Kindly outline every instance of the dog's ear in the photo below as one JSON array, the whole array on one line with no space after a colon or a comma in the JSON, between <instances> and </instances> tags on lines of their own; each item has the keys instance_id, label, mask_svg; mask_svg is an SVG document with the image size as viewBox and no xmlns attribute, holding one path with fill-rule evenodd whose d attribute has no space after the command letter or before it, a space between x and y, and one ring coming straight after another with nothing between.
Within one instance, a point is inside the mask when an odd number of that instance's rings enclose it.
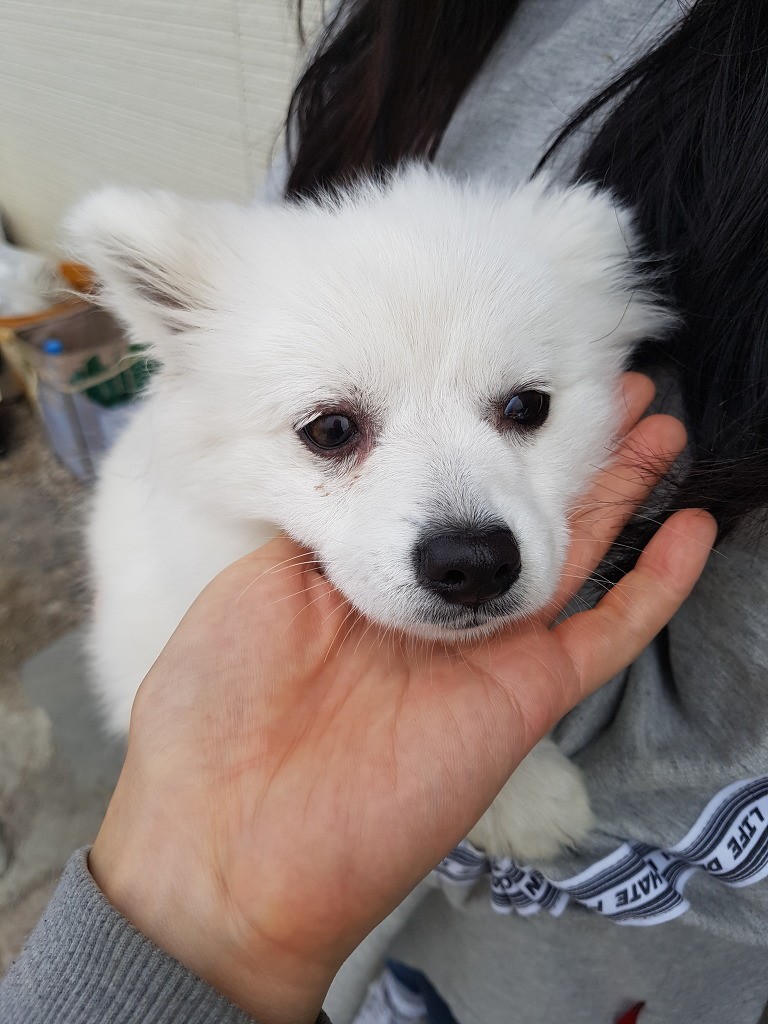
<instances>
[{"instance_id":1,"label":"dog's ear","mask_svg":"<svg viewBox=\"0 0 768 1024\"><path fill-rule=\"evenodd\" d=\"M676 317L660 295L659 262L644 250L632 212L614 198L609 191L598 189L594 184L584 183L563 187L552 183L545 177L540 177L527 186L534 196L532 223L535 227L535 237L556 260L560 271L575 292L585 296L602 297L604 308L611 309L608 299L616 300L620 306L614 324L600 340L627 355L639 341L665 335L676 324Z\"/></svg>"},{"instance_id":2,"label":"dog's ear","mask_svg":"<svg viewBox=\"0 0 768 1024\"><path fill-rule=\"evenodd\" d=\"M206 245L206 204L185 201L169 193L132 191L110 188L91 195L76 206L65 223L71 254L84 262L94 271L97 281L95 300L116 314L126 325L137 340L157 347L161 359L168 360L170 337L194 328L205 311L211 308L213 297L209 273L211 254Z\"/></svg>"}]
</instances>

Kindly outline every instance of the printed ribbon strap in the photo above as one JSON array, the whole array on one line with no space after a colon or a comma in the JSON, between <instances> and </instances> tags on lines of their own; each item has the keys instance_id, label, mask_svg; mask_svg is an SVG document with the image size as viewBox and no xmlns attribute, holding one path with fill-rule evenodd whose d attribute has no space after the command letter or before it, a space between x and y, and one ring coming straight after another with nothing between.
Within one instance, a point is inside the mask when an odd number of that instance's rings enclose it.
<instances>
[{"instance_id":1,"label":"printed ribbon strap","mask_svg":"<svg viewBox=\"0 0 768 1024\"><path fill-rule=\"evenodd\" d=\"M676 918L690 907L683 894L687 880L699 870L729 886L741 887L753 884L768 876L768 775L733 783L718 793L708 804L682 841L667 851L634 841L626 842L609 855L572 878L554 882L535 869L519 866L509 858L488 858L465 840L436 868L437 876L457 885L473 885L482 876L490 874L491 904L497 912L531 915L544 910L557 917L571 900L624 925L652 925Z\"/></svg>"}]
</instances>

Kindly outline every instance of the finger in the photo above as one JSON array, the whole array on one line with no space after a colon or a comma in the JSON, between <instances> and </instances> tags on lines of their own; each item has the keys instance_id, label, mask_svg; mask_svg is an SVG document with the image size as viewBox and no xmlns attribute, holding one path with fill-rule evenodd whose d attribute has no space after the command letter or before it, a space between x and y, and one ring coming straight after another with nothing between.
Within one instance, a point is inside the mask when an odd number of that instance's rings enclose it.
<instances>
[{"instance_id":1,"label":"finger","mask_svg":"<svg viewBox=\"0 0 768 1024\"><path fill-rule=\"evenodd\" d=\"M628 372L622 375L620 400L622 412L622 416L617 435L621 437L629 432L649 407L655 395L655 386L652 380L644 374L633 372Z\"/></svg>"},{"instance_id":2,"label":"finger","mask_svg":"<svg viewBox=\"0 0 768 1024\"><path fill-rule=\"evenodd\" d=\"M683 425L671 416L656 415L642 420L624 439L608 466L599 473L590 491L571 518L571 541L563 569L563 579L547 613L559 610L575 595L606 554L627 522L668 471L685 446L686 434Z\"/></svg>"},{"instance_id":3,"label":"finger","mask_svg":"<svg viewBox=\"0 0 768 1024\"><path fill-rule=\"evenodd\" d=\"M574 696L575 703L631 664L678 610L699 578L709 555L716 536L716 523L709 514L696 510L686 510L671 517L659 530L644 550L635 567L592 610L576 614L555 628L554 632L575 665L582 690Z\"/></svg>"}]
</instances>

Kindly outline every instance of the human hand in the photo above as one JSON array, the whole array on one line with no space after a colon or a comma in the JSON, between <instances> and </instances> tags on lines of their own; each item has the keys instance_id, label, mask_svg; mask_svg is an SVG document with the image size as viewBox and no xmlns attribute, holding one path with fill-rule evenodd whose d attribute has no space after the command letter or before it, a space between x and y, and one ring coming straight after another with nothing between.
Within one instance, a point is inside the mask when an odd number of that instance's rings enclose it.
<instances>
[{"instance_id":1,"label":"human hand","mask_svg":"<svg viewBox=\"0 0 768 1024\"><path fill-rule=\"evenodd\" d=\"M627 432L612 466L602 473L574 521L568 572L550 609L490 639L456 648L402 638L362 620L315 569L315 563L287 539L273 542L227 569L209 585L185 617L140 689L134 708L125 767L89 860L92 873L107 897L140 930L264 1024L313 1022L335 972L355 946L475 824L524 756L565 712L631 662L678 609L702 570L716 531L711 516L680 512L661 528L632 570L596 607L551 628L553 617L596 566L632 510L684 446L683 427L668 417L652 417L633 426L651 399L651 383L636 375L626 376Z\"/></svg>"}]
</instances>

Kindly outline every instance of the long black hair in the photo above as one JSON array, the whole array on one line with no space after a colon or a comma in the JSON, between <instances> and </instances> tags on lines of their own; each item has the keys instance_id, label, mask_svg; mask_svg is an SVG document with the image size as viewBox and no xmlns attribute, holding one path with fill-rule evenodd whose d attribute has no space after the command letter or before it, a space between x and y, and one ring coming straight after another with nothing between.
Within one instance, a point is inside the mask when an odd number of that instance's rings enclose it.
<instances>
[{"instance_id":1,"label":"long black hair","mask_svg":"<svg viewBox=\"0 0 768 1024\"><path fill-rule=\"evenodd\" d=\"M298 83L291 100L287 122L290 173L285 194L295 196L311 193L323 186L345 182L362 173L374 174L393 167L406 158L432 159L458 101L509 20L520 0L342 0L324 31L313 58Z\"/></svg>"},{"instance_id":2,"label":"long black hair","mask_svg":"<svg viewBox=\"0 0 768 1024\"><path fill-rule=\"evenodd\" d=\"M722 537L743 522L761 523L768 500L768 4L760 0L692 0L677 25L646 54L571 118L542 159L542 165L578 130L595 125L575 176L601 183L634 208L648 246L666 262L666 284L682 323L670 338L637 352L637 366L665 363L677 379L690 446L686 467L668 495L668 509L703 506L716 516ZM517 0L342 0L291 99L288 196L308 195L320 187L392 168L406 156L432 160L456 104L515 11Z\"/></svg>"}]
</instances>

